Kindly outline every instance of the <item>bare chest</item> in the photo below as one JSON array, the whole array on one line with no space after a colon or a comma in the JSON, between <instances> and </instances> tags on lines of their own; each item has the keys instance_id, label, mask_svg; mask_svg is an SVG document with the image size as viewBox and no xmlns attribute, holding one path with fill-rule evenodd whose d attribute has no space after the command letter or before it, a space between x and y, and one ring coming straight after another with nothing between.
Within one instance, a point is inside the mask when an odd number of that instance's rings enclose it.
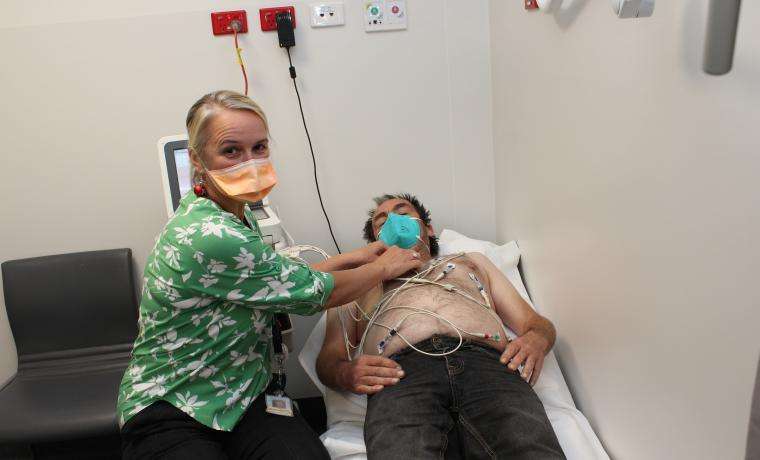
<instances>
[{"instance_id":1,"label":"bare chest","mask_svg":"<svg viewBox=\"0 0 760 460\"><path fill-rule=\"evenodd\" d=\"M464 332L497 335L501 328L489 310L491 306L488 279L476 264L465 255L454 258L447 257L423 277L413 282L407 280L390 282L384 286L385 302L366 332L364 353L389 355L413 343L424 340L435 334L457 337ZM365 324L360 325L359 334L364 334Z\"/></svg>"}]
</instances>

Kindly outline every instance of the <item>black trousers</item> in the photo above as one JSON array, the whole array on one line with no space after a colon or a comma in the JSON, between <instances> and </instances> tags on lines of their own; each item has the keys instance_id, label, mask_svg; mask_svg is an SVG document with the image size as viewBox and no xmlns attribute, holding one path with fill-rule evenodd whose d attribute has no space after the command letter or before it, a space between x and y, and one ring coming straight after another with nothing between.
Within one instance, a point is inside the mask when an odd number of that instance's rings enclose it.
<instances>
[{"instance_id":1,"label":"black trousers","mask_svg":"<svg viewBox=\"0 0 760 460\"><path fill-rule=\"evenodd\" d=\"M408 348L392 356L405 371L405 377L396 385L388 387L369 398L364 434L369 459L459 459L564 460L564 455L541 402L529 384L499 362L501 352L476 343L466 343L455 353L442 357L431 357L415 352ZM433 336L415 346L427 352L436 353L453 349L459 341L450 337Z\"/></svg>"},{"instance_id":2,"label":"black trousers","mask_svg":"<svg viewBox=\"0 0 760 460\"><path fill-rule=\"evenodd\" d=\"M232 432L218 431L205 426L167 402L159 401L152 404L127 421L121 431L123 460L144 460L155 459L176 460L199 459L330 459L329 455L317 435L300 415L289 417L265 413L265 398L262 393L252 404Z\"/></svg>"}]
</instances>

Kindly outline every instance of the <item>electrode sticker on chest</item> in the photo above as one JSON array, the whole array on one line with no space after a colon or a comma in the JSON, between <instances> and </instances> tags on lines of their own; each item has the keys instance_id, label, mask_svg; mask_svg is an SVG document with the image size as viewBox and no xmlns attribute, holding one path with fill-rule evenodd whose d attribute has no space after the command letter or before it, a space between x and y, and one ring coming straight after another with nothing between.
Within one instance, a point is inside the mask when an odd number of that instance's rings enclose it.
<instances>
[{"instance_id":1,"label":"electrode sticker on chest","mask_svg":"<svg viewBox=\"0 0 760 460\"><path fill-rule=\"evenodd\" d=\"M464 252L453 255L434 259L423 270L411 277L392 280L401 284L384 293L380 300L367 312L357 307L355 316L352 309L348 309L353 320L367 322L359 344L355 345L349 342L345 327L345 320L341 312L338 313L343 328L347 352L353 349L362 354L370 339L370 331L380 328L387 332L374 344L379 355L386 354L392 344L399 345L398 340L403 345L423 354L431 356L443 356L456 352L466 340L471 338L499 342L504 338L508 338L506 328L500 318L493 309L489 294L483 284L474 272L475 268L466 260ZM468 303L484 310L491 316L500 332L492 334L488 332L467 330L452 319L426 307L398 304L406 302L405 297L400 298L398 294L424 286L438 288L462 298ZM406 336L402 329L406 321L417 316L424 316L432 318L450 329L460 341L454 349L439 353L429 353L415 347L414 341ZM468 290L461 285L466 282L472 284ZM479 296L470 294L478 291ZM453 275L459 275L447 281Z\"/></svg>"}]
</instances>

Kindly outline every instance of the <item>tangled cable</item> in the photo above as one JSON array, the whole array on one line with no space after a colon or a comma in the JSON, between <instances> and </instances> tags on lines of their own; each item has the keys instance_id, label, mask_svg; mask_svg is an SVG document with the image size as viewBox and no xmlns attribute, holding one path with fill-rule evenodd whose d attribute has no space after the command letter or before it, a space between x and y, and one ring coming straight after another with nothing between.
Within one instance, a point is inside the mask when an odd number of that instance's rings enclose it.
<instances>
[{"instance_id":1,"label":"tangled cable","mask_svg":"<svg viewBox=\"0 0 760 460\"><path fill-rule=\"evenodd\" d=\"M359 307L359 309L368 321L359 345L355 347L349 342L343 318L341 316L341 324L344 329L344 335L347 351L351 348L357 348L360 354L364 351L369 330L374 326L381 327L388 330L388 334L378 343L378 353L382 355L390 340L397 336L410 348L425 355L437 357L449 355L457 351L463 344L465 335L475 337L500 341L501 337L497 334L493 336L486 333L468 331L458 326L448 319L437 313L428 309L413 306L403 305L389 306L399 292L419 286L426 285L433 285L458 295L484 308L497 323L503 332L505 338L509 341L507 330L501 319L492 308L489 296L480 282L474 274L469 274L482 296L484 301L480 301L453 285L439 282L455 267L451 261L464 256L464 252L441 259L437 259L426 269L409 278L397 278L396 281L403 281L402 285L386 292L373 309L373 315L368 317ZM410 317L415 315L425 315L435 318L451 327L457 334L459 342L453 349L439 353L429 353L418 348L405 337L399 330L404 322ZM411 312L404 316L393 326L377 321L389 312L395 310L407 310ZM442 264L448 265L434 280L427 279L428 275Z\"/></svg>"},{"instance_id":2,"label":"tangled cable","mask_svg":"<svg viewBox=\"0 0 760 460\"><path fill-rule=\"evenodd\" d=\"M409 348L426 355L436 357L445 356L456 352L464 342L464 336L475 337L500 341L503 336L465 330L443 316L431 310L414 306L404 305L389 306L400 292L419 286L437 286L449 292L454 293L483 308L489 313L502 330L504 338L509 341L508 331L502 320L493 309L488 294L482 284L472 272L469 276L481 294L483 301L477 299L452 284L445 284L441 282L456 266L450 262L465 255L463 252L443 258L434 259L430 266L411 277L394 279L403 282L400 286L385 292L371 310L371 316L364 311L355 300L344 309L338 307L337 312L340 323L348 360L352 360L355 352L363 353L369 331L373 327L380 327L388 330L388 334L378 344L378 353L382 355L392 337L399 337ZM418 348L399 331L405 320L416 315L423 315L432 317L446 324L456 333L459 340L457 345L452 349L441 353L429 353ZM304 252L313 252L319 254L326 260L330 256L323 250L313 245L294 245L279 251L280 254L290 257L304 264L309 263L299 256ZM345 312L349 315L354 322L368 321L358 346L351 343L346 325ZM403 316L392 326L378 321L388 312L406 309L409 313ZM429 274L443 264L447 264L446 268L433 280L427 279Z\"/></svg>"}]
</instances>

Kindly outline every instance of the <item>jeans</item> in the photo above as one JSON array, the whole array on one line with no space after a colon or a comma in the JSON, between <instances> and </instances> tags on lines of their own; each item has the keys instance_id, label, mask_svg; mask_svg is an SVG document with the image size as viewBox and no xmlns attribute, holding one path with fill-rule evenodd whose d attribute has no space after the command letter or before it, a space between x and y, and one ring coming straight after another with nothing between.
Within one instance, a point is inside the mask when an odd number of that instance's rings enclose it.
<instances>
[{"instance_id":1,"label":"jeans","mask_svg":"<svg viewBox=\"0 0 760 460\"><path fill-rule=\"evenodd\" d=\"M262 393L251 405L243 417L231 432L220 431L207 427L165 401L155 402L128 420L121 431L123 459L156 459L177 460L200 459L329 459L329 455L317 435L299 414L293 417L274 415L265 412L265 397Z\"/></svg>"},{"instance_id":2,"label":"jeans","mask_svg":"<svg viewBox=\"0 0 760 460\"><path fill-rule=\"evenodd\" d=\"M442 357L430 357L407 348L390 357L404 369L405 376L397 385L387 387L369 398L364 434L369 459L429 459L456 458L479 459L565 459L564 455L541 402L529 384L522 379L517 372L511 371L499 362L500 352L482 344L466 342L455 353ZM453 349L459 340L443 336L434 336L414 346L427 352L438 353Z\"/></svg>"}]
</instances>

